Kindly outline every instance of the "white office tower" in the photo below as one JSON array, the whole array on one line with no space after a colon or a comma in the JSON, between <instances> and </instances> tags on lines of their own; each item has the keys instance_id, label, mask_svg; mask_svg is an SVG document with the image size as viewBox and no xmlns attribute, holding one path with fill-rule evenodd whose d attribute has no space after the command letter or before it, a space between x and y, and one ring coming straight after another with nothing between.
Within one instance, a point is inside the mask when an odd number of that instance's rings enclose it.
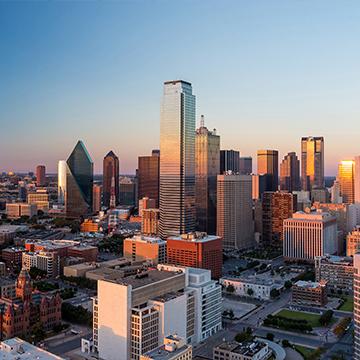
<instances>
[{"instance_id":1,"label":"white office tower","mask_svg":"<svg viewBox=\"0 0 360 360\"><path fill-rule=\"evenodd\" d=\"M354 323L355 327L354 338L354 349L353 360L360 360L360 254L355 254L354 257L354 286L353 284L354 290Z\"/></svg>"},{"instance_id":2,"label":"white office tower","mask_svg":"<svg viewBox=\"0 0 360 360\"><path fill-rule=\"evenodd\" d=\"M67 164L65 160L62 160L58 162L58 203L61 204L65 204L66 183Z\"/></svg>"},{"instance_id":3,"label":"white office tower","mask_svg":"<svg viewBox=\"0 0 360 360\"><path fill-rule=\"evenodd\" d=\"M332 187L331 188L331 202L335 204L341 204L343 201L341 195L340 188L340 184L338 180L335 180Z\"/></svg>"},{"instance_id":4,"label":"white office tower","mask_svg":"<svg viewBox=\"0 0 360 360\"><path fill-rule=\"evenodd\" d=\"M176 334L186 340L190 344L196 344L210 336L221 329L221 287L216 282L211 280L211 271L200 269L168 267L158 264L158 269L154 269L132 276L115 278L98 281L98 295L94 302L94 312L93 331L94 345L98 352L99 358L109 360L118 360L121 353L121 359L128 360L138 360L141 355L154 349L163 344L164 338L172 334Z\"/></svg>"},{"instance_id":5,"label":"white office tower","mask_svg":"<svg viewBox=\"0 0 360 360\"><path fill-rule=\"evenodd\" d=\"M319 210L312 212L295 212L291 218L284 220L284 231L283 254L286 259L291 260L305 260L313 262L315 257L316 256L320 256L338 254L339 250L339 243L338 238L336 217L326 212Z\"/></svg>"},{"instance_id":6,"label":"white office tower","mask_svg":"<svg viewBox=\"0 0 360 360\"><path fill-rule=\"evenodd\" d=\"M355 168L354 185L355 199L355 203L360 203L360 155L355 157Z\"/></svg>"}]
</instances>

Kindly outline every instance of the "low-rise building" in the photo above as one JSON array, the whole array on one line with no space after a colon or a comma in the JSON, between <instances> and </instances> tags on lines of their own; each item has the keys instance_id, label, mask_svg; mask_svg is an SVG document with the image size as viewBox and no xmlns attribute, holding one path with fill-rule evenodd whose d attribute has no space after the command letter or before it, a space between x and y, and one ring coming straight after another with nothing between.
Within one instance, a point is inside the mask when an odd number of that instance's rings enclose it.
<instances>
[{"instance_id":1,"label":"low-rise building","mask_svg":"<svg viewBox=\"0 0 360 360\"><path fill-rule=\"evenodd\" d=\"M17 234L22 231L26 231L28 229L27 226L11 225L6 224L4 225L0 225L0 245L13 241Z\"/></svg>"},{"instance_id":2,"label":"low-rise building","mask_svg":"<svg viewBox=\"0 0 360 360\"><path fill-rule=\"evenodd\" d=\"M64 360L64 358L46 351L19 338L15 337L7 340L2 341L0 344L0 358L3 360L57 360Z\"/></svg>"},{"instance_id":3,"label":"low-rise building","mask_svg":"<svg viewBox=\"0 0 360 360\"><path fill-rule=\"evenodd\" d=\"M176 335L170 335L164 338L164 344L145 354L140 356L140 360L192 360L192 346L187 344L184 339Z\"/></svg>"},{"instance_id":4,"label":"low-rise building","mask_svg":"<svg viewBox=\"0 0 360 360\"><path fill-rule=\"evenodd\" d=\"M159 209L154 208L151 208L147 209L143 209L142 211L141 224L141 230L142 234L148 235L152 235L157 236L159 232L159 223L160 213Z\"/></svg>"},{"instance_id":5,"label":"low-rise building","mask_svg":"<svg viewBox=\"0 0 360 360\"><path fill-rule=\"evenodd\" d=\"M25 248L19 247L11 247L3 249L1 255L3 262L5 262L6 266L13 269L13 268L20 267L22 263L22 253L26 251Z\"/></svg>"},{"instance_id":6,"label":"low-rise building","mask_svg":"<svg viewBox=\"0 0 360 360\"><path fill-rule=\"evenodd\" d=\"M318 306L323 307L327 302L327 292L326 281L321 280L320 282L305 281L299 280L293 285L292 290L292 302L297 304L313 306Z\"/></svg>"},{"instance_id":7,"label":"low-rise building","mask_svg":"<svg viewBox=\"0 0 360 360\"><path fill-rule=\"evenodd\" d=\"M6 213L8 218L11 219L17 219L23 216L27 216L31 218L36 215L37 215L37 208L36 204L18 203L7 203L6 206Z\"/></svg>"},{"instance_id":8,"label":"low-rise building","mask_svg":"<svg viewBox=\"0 0 360 360\"><path fill-rule=\"evenodd\" d=\"M80 231L84 233L95 233L99 231L99 223L90 219L85 219L83 223L81 223L80 227Z\"/></svg>"},{"instance_id":9,"label":"low-rise building","mask_svg":"<svg viewBox=\"0 0 360 360\"><path fill-rule=\"evenodd\" d=\"M326 256L321 257L315 257L315 273L317 282L323 280L327 282L327 288L337 290L339 289L347 291L352 291L353 287L354 272L353 261L352 257Z\"/></svg>"},{"instance_id":10,"label":"low-rise building","mask_svg":"<svg viewBox=\"0 0 360 360\"><path fill-rule=\"evenodd\" d=\"M67 255L67 256L78 257L84 258L86 262L95 262L97 259L98 252L98 248L96 246L84 245L81 244L79 245L68 248Z\"/></svg>"},{"instance_id":11,"label":"low-rise building","mask_svg":"<svg viewBox=\"0 0 360 360\"><path fill-rule=\"evenodd\" d=\"M166 241L160 239L156 237L140 235L135 235L134 237L125 239L123 243L123 253L124 257L132 260L133 261L149 261L155 265L166 262Z\"/></svg>"},{"instance_id":12,"label":"low-rise building","mask_svg":"<svg viewBox=\"0 0 360 360\"><path fill-rule=\"evenodd\" d=\"M60 261L59 257L56 252L47 252L42 251L38 252L24 252L22 256L22 268L28 271L33 267L46 272L49 277L57 277L60 273Z\"/></svg>"},{"instance_id":13,"label":"low-rise building","mask_svg":"<svg viewBox=\"0 0 360 360\"><path fill-rule=\"evenodd\" d=\"M0 281L0 296L1 298L14 299L16 296L15 285L15 281L11 279L7 278L1 278Z\"/></svg>"},{"instance_id":14,"label":"low-rise building","mask_svg":"<svg viewBox=\"0 0 360 360\"><path fill-rule=\"evenodd\" d=\"M231 285L234 289L234 294L240 296L250 297L262 300L269 300L271 297L271 292L273 289L280 290L283 288L283 284L277 283L271 279L267 279L259 278L255 276L250 276L246 277L224 277L220 279L220 284L226 288Z\"/></svg>"},{"instance_id":15,"label":"low-rise building","mask_svg":"<svg viewBox=\"0 0 360 360\"><path fill-rule=\"evenodd\" d=\"M27 198L27 203L36 205L37 209L42 211L47 214L49 210L49 194L48 194L46 189L37 189L36 192L28 193Z\"/></svg>"},{"instance_id":16,"label":"low-rise building","mask_svg":"<svg viewBox=\"0 0 360 360\"><path fill-rule=\"evenodd\" d=\"M271 351L266 343L258 341L239 343L234 341L232 342L225 342L213 348L213 360L264 360L268 359L272 355L272 351Z\"/></svg>"}]
</instances>

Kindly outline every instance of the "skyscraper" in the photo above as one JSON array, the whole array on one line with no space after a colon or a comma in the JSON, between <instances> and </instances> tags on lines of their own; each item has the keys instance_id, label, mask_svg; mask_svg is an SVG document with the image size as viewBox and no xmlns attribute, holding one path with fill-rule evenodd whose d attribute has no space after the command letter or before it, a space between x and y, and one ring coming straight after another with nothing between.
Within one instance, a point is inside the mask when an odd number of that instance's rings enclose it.
<instances>
[{"instance_id":1,"label":"skyscraper","mask_svg":"<svg viewBox=\"0 0 360 360\"><path fill-rule=\"evenodd\" d=\"M343 203L350 204L354 203L355 199L354 183L355 171L355 162L352 160L344 160L339 163L338 168L338 179L340 187L340 194L342 198Z\"/></svg>"},{"instance_id":2,"label":"skyscraper","mask_svg":"<svg viewBox=\"0 0 360 360\"><path fill-rule=\"evenodd\" d=\"M159 186L160 164L160 152L157 150L153 150L151 156L142 156L138 157L138 200L147 197L155 200L157 208L159 205Z\"/></svg>"},{"instance_id":3,"label":"skyscraper","mask_svg":"<svg viewBox=\"0 0 360 360\"><path fill-rule=\"evenodd\" d=\"M187 233L195 230L195 223L196 219L195 208L195 97L192 93L192 87L190 83L180 80L170 81L164 83L164 91L161 109L160 139L160 236L164 239L169 236Z\"/></svg>"},{"instance_id":4,"label":"skyscraper","mask_svg":"<svg viewBox=\"0 0 360 360\"><path fill-rule=\"evenodd\" d=\"M248 175L252 174L252 157L240 157L239 160L239 173L242 175Z\"/></svg>"},{"instance_id":5,"label":"skyscraper","mask_svg":"<svg viewBox=\"0 0 360 360\"><path fill-rule=\"evenodd\" d=\"M36 168L36 185L40 187L40 186L44 186L46 181L46 169L44 165L38 165Z\"/></svg>"},{"instance_id":6,"label":"skyscraper","mask_svg":"<svg viewBox=\"0 0 360 360\"><path fill-rule=\"evenodd\" d=\"M324 187L324 137L303 137L301 140L301 173L302 189L306 191L311 191L313 187L322 188Z\"/></svg>"},{"instance_id":7,"label":"skyscraper","mask_svg":"<svg viewBox=\"0 0 360 360\"><path fill-rule=\"evenodd\" d=\"M260 175L266 175L266 191L278 191L278 168L279 167L278 162L278 150L258 150L257 155L257 173Z\"/></svg>"},{"instance_id":8,"label":"skyscraper","mask_svg":"<svg viewBox=\"0 0 360 360\"><path fill-rule=\"evenodd\" d=\"M360 156L355 156L355 172L354 183L355 201L356 203L360 203Z\"/></svg>"},{"instance_id":9,"label":"skyscraper","mask_svg":"<svg viewBox=\"0 0 360 360\"><path fill-rule=\"evenodd\" d=\"M290 192L295 191L300 191L300 162L297 157L295 152L289 152L282 161L280 165L280 190L285 190Z\"/></svg>"},{"instance_id":10,"label":"skyscraper","mask_svg":"<svg viewBox=\"0 0 360 360\"><path fill-rule=\"evenodd\" d=\"M77 218L83 216L92 212L93 179L93 162L82 141L78 141L78 142L67 160L66 179L65 206L66 216L72 218Z\"/></svg>"},{"instance_id":11,"label":"skyscraper","mask_svg":"<svg viewBox=\"0 0 360 360\"><path fill-rule=\"evenodd\" d=\"M220 174L222 174L228 171L232 171L234 173L238 173L239 171L239 167L240 155L239 151L231 150L221 150L220 153Z\"/></svg>"},{"instance_id":12,"label":"skyscraper","mask_svg":"<svg viewBox=\"0 0 360 360\"><path fill-rule=\"evenodd\" d=\"M226 173L217 177L217 235L223 238L223 247L226 249L246 249L254 246L254 231L252 207L252 177L249 175L243 175Z\"/></svg>"},{"instance_id":13,"label":"skyscraper","mask_svg":"<svg viewBox=\"0 0 360 360\"><path fill-rule=\"evenodd\" d=\"M65 204L66 184L67 164L65 160L60 160L58 163L58 203L63 205Z\"/></svg>"},{"instance_id":14,"label":"skyscraper","mask_svg":"<svg viewBox=\"0 0 360 360\"><path fill-rule=\"evenodd\" d=\"M220 137L216 134L216 130L210 131L205 127L203 117L200 128L196 130L195 147L195 195L196 211L197 229L212 235L216 233L216 206L217 176L220 172Z\"/></svg>"},{"instance_id":15,"label":"skyscraper","mask_svg":"<svg viewBox=\"0 0 360 360\"><path fill-rule=\"evenodd\" d=\"M93 187L93 200L92 209L94 213L98 213L101 209L101 196L102 188L100 184L94 184Z\"/></svg>"},{"instance_id":16,"label":"skyscraper","mask_svg":"<svg viewBox=\"0 0 360 360\"><path fill-rule=\"evenodd\" d=\"M360 360L360 254L355 254L354 257L354 349L353 360Z\"/></svg>"},{"instance_id":17,"label":"skyscraper","mask_svg":"<svg viewBox=\"0 0 360 360\"><path fill-rule=\"evenodd\" d=\"M111 185L113 181L115 190L115 201L117 206L119 203L119 160L117 156L116 156L112 150L103 158L103 203L105 207L110 207L111 190Z\"/></svg>"}]
</instances>

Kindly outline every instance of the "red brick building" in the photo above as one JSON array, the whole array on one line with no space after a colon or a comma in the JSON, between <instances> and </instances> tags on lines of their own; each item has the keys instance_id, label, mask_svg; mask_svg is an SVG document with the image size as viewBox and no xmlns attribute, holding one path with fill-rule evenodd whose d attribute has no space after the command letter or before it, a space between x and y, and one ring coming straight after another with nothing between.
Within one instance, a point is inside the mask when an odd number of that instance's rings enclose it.
<instances>
[{"instance_id":1,"label":"red brick building","mask_svg":"<svg viewBox=\"0 0 360 360\"><path fill-rule=\"evenodd\" d=\"M221 277L223 260L222 247L222 238L217 236L197 232L182 235L178 237L169 237L167 240L167 262L171 264L190 267L201 268L211 270L212 279L213 278L217 279Z\"/></svg>"},{"instance_id":2,"label":"red brick building","mask_svg":"<svg viewBox=\"0 0 360 360\"><path fill-rule=\"evenodd\" d=\"M0 337L2 340L18 336L30 335L32 330L35 325L40 325L45 331L50 330L56 325L61 324L61 299L59 294L48 296L38 293L33 293L31 280L28 272L22 269L16 283L16 299L0 298Z\"/></svg>"},{"instance_id":3,"label":"red brick building","mask_svg":"<svg viewBox=\"0 0 360 360\"><path fill-rule=\"evenodd\" d=\"M68 256L84 258L86 262L95 262L97 259L98 252L98 248L95 246L83 245L80 245L69 248L67 254Z\"/></svg>"}]
</instances>

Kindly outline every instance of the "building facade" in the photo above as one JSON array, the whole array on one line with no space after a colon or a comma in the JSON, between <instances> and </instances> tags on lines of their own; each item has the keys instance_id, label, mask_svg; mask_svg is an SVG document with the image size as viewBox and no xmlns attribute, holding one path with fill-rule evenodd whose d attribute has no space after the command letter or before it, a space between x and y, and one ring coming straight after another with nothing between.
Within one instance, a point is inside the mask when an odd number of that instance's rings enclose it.
<instances>
[{"instance_id":1,"label":"building facade","mask_svg":"<svg viewBox=\"0 0 360 360\"><path fill-rule=\"evenodd\" d=\"M279 169L278 150L257 150L257 173L261 175L265 175L266 179L266 191L278 191L279 175L278 169Z\"/></svg>"},{"instance_id":2,"label":"building facade","mask_svg":"<svg viewBox=\"0 0 360 360\"><path fill-rule=\"evenodd\" d=\"M339 163L338 168L338 178L340 189L340 195L342 198L342 202L346 204L351 204L355 202L355 162L352 160L344 160Z\"/></svg>"},{"instance_id":3,"label":"building facade","mask_svg":"<svg viewBox=\"0 0 360 360\"><path fill-rule=\"evenodd\" d=\"M58 163L58 203L64 205L65 205L66 189L67 164L65 160L60 160Z\"/></svg>"},{"instance_id":4,"label":"building facade","mask_svg":"<svg viewBox=\"0 0 360 360\"><path fill-rule=\"evenodd\" d=\"M250 175L238 175L226 173L217 177L217 235L223 239L223 247L226 249L247 249L254 246L254 232L252 206L252 179Z\"/></svg>"},{"instance_id":5,"label":"building facade","mask_svg":"<svg viewBox=\"0 0 360 360\"><path fill-rule=\"evenodd\" d=\"M142 212L141 232L145 235L153 235L157 236L159 233L159 218L160 213L159 209L143 209Z\"/></svg>"},{"instance_id":6,"label":"building facade","mask_svg":"<svg viewBox=\"0 0 360 360\"><path fill-rule=\"evenodd\" d=\"M306 191L310 191L314 188L324 188L324 137L303 137L301 140L301 173L302 189Z\"/></svg>"},{"instance_id":7,"label":"building facade","mask_svg":"<svg viewBox=\"0 0 360 360\"><path fill-rule=\"evenodd\" d=\"M354 318L354 347L353 360L360 360L360 254L354 254L354 281L353 285L354 291L354 312L353 310Z\"/></svg>"},{"instance_id":8,"label":"building facade","mask_svg":"<svg viewBox=\"0 0 360 360\"><path fill-rule=\"evenodd\" d=\"M165 239L169 236L190 232L195 230L196 220L195 197L195 97L192 92L192 87L190 83L180 80L175 81L169 81L164 83L164 91L161 110L160 133L160 237Z\"/></svg>"},{"instance_id":9,"label":"building facade","mask_svg":"<svg viewBox=\"0 0 360 360\"><path fill-rule=\"evenodd\" d=\"M295 152L289 152L282 161L280 165L280 190L292 192L295 191L299 191L301 186L300 183L300 162Z\"/></svg>"},{"instance_id":10,"label":"building facade","mask_svg":"<svg viewBox=\"0 0 360 360\"><path fill-rule=\"evenodd\" d=\"M326 305L327 301L327 282L323 280L319 282L305 281L298 280L292 287L292 302L298 304L312 306L317 306L322 307Z\"/></svg>"},{"instance_id":11,"label":"building facade","mask_svg":"<svg viewBox=\"0 0 360 360\"><path fill-rule=\"evenodd\" d=\"M240 157L239 160L239 174L244 175L251 175L252 173L252 157Z\"/></svg>"},{"instance_id":12,"label":"building facade","mask_svg":"<svg viewBox=\"0 0 360 360\"><path fill-rule=\"evenodd\" d=\"M360 251L360 226L356 226L347 236L346 241L346 255L349 256L353 256L358 252Z\"/></svg>"},{"instance_id":13,"label":"building facade","mask_svg":"<svg viewBox=\"0 0 360 360\"><path fill-rule=\"evenodd\" d=\"M240 152L235 150L221 150L220 153L220 174L224 174L226 172L230 172L230 171L235 174L239 173Z\"/></svg>"},{"instance_id":14,"label":"building facade","mask_svg":"<svg viewBox=\"0 0 360 360\"><path fill-rule=\"evenodd\" d=\"M38 165L36 168L36 185L39 187L41 187L45 185L46 183L46 169L44 165Z\"/></svg>"},{"instance_id":15,"label":"building facade","mask_svg":"<svg viewBox=\"0 0 360 360\"><path fill-rule=\"evenodd\" d=\"M119 158L115 155L113 151L111 151L103 158L103 203L105 207L110 208L110 199L113 191L115 198L115 206L119 205Z\"/></svg>"}]
</instances>

